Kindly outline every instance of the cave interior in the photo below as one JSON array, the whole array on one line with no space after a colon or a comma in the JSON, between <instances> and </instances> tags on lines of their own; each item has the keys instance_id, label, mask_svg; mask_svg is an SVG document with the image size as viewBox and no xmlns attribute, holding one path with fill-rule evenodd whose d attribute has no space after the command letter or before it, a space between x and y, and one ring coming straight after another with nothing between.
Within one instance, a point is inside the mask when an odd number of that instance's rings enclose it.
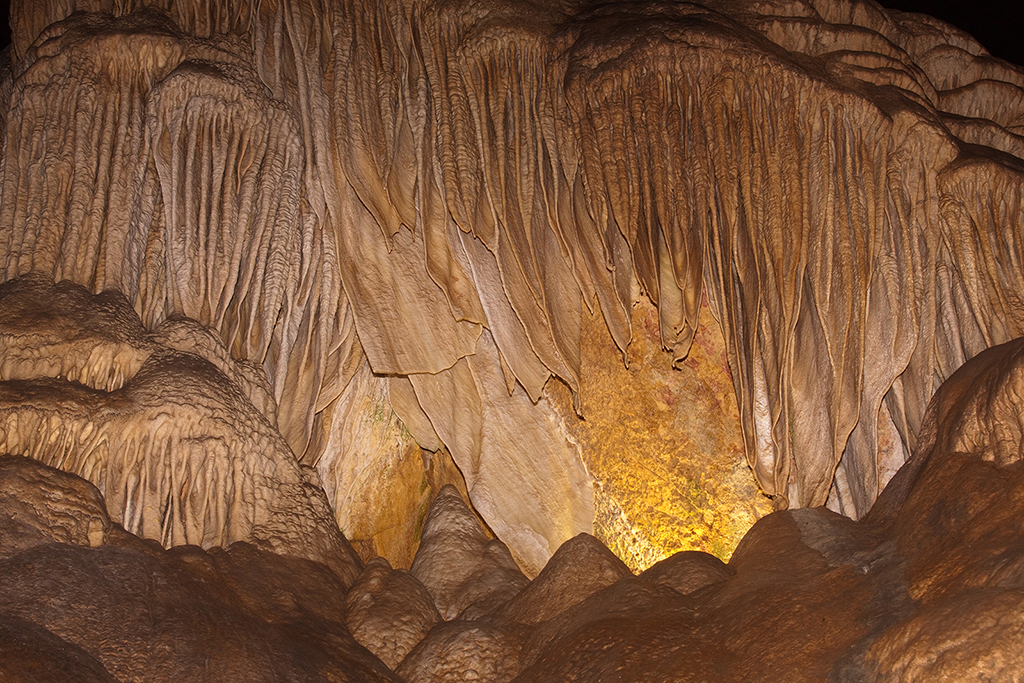
<instances>
[{"instance_id":1,"label":"cave interior","mask_svg":"<svg viewBox=\"0 0 1024 683\"><path fill-rule=\"evenodd\" d=\"M934 17L846 0L11 0L9 45L0 54L0 670L3 681L308 681L424 683L831 681L836 682L1024 681L1024 73L1023 68L992 55L967 33Z\"/></svg>"}]
</instances>

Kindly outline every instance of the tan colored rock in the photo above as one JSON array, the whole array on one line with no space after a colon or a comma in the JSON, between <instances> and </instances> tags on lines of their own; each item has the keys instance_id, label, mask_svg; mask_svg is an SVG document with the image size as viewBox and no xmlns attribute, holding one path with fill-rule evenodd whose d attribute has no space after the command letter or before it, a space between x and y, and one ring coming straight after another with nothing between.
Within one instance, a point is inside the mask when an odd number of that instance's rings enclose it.
<instances>
[{"instance_id":1,"label":"tan colored rock","mask_svg":"<svg viewBox=\"0 0 1024 683\"><path fill-rule=\"evenodd\" d=\"M465 493L465 483L446 449L437 441L435 453L423 450L393 408L391 398L395 381L373 375L365 362L335 403L321 412L321 425L328 432L322 454L315 464L339 526L365 560L380 555L396 567L407 568L412 564L428 506L443 485L452 484Z\"/></svg>"},{"instance_id":2,"label":"tan colored rock","mask_svg":"<svg viewBox=\"0 0 1024 683\"><path fill-rule=\"evenodd\" d=\"M457 618L472 620L491 613L513 597L528 582L512 558L506 546L498 539L490 539L455 487L448 485L442 489L432 503L424 524L420 543L410 573L425 586L433 598L439 612L445 620Z\"/></svg>"},{"instance_id":3,"label":"tan colored rock","mask_svg":"<svg viewBox=\"0 0 1024 683\"><path fill-rule=\"evenodd\" d=\"M1024 585L1024 555L1018 547L1018 510L1024 507L1019 447L1024 433L1022 390L1024 379L1024 341L1017 340L982 352L959 369L937 392L919 439L922 449L900 474L872 517L889 522L900 551L908 560L907 578L911 595L926 605L974 589Z\"/></svg>"},{"instance_id":4,"label":"tan colored rock","mask_svg":"<svg viewBox=\"0 0 1024 683\"><path fill-rule=\"evenodd\" d=\"M411 651L441 619L433 599L422 584L406 570L393 570L385 558L371 559L346 595L347 626L356 640L376 655L393 671Z\"/></svg>"},{"instance_id":5,"label":"tan colored rock","mask_svg":"<svg viewBox=\"0 0 1024 683\"><path fill-rule=\"evenodd\" d=\"M66 4L36 10L56 13L40 44L18 61L6 120L10 151L4 169L0 240L6 279L34 271L82 284L96 293L112 287L124 293L150 330L170 316L190 316L214 332L233 357L263 366L278 406L275 422L296 453L323 448L314 440L313 415L334 400L362 359L346 297L341 290L335 235L304 199L301 185L305 164L302 139L294 118L284 105L268 97L253 68L251 49L240 37L202 29L214 8L219 21L253 9L246 0L235 7L173 3L173 19L154 7L118 7L115 16L101 11L69 15ZM216 36L200 41L179 29L185 29ZM33 130L55 131L36 141ZM14 7L15 21L28 7Z\"/></svg>"},{"instance_id":6,"label":"tan colored rock","mask_svg":"<svg viewBox=\"0 0 1024 683\"><path fill-rule=\"evenodd\" d=\"M476 621L455 620L438 623L423 640L403 661L396 671L408 683L459 683L463 681L474 680L489 683L507 683L514 678L520 669L519 661L520 639L516 634L500 627Z\"/></svg>"},{"instance_id":7,"label":"tan colored rock","mask_svg":"<svg viewBox=\"0 0 1024 683\"><path fill-rule=\"evenodd\" d=\"M626 681L667 681L677 677L691 676L712 681L711 672L718 663L699 654L701 644L694 631L692 608L677 596L657 591L635 577L627 577L599 591L536 628L527 639L521 654L523 669L516 681L585 681L611 677ZM718 665L723 680L728 680L729 667Z\"/></svg>"},{"instance_id":8,"label":"tan colored rock","mask_svg":"<svg viewBox=\"0 0 1024 683\"><path fill-rule=\"evenodd\" d=\"M912 618L889 630L873 644L868 656L875 668L877 683L902 682L989 680L1010 682L1019 680L1024 666L1024 592L1018 589L992 589L968 592L923 608Z\"/></svg>"},{"instance_id":9,"label":"tan colored rock","mask_svg":"<svg viewBox=\"0 0 1024 683\"><path fill-rule=\"evenodd\" d=\"M696 576L697 571L671 577L671 570L696 565L690 553L680 553L638 577L626 577L598 591L539 626L528 636L522 652L523 670L516 681L589 681L607 679L638 682L705 681L737 682L781 677L794 681L826 681L836 662L854 648L880 617L866 606L878 588L873 582L898 580L898 575L884 575L868 556L880 540L871 529L860 530L853 522L829 512L799 510L766 516L748 533L727 569L721 567L715 581L703 581L703 590L688 591L677 579ZM802 513L823 516L820 524L800 518ZM894 599L885 607L895 610L904 606Z\"/></svg>"},{"instance_id":10,"label":"tan colored rock","mask_svg":"<svg viewBox=\"0 0 1024 683\"><path fill-rule=\"evenodd\" d=\"M728 367L725 342L706 302L699 308L698 323L689 355L674 368L662 347L656 309L643 297L633 304L631 321L633 333L624 364L598 312L584 317L581 388L583 420L574 414L568 391L553 385L548 390L590 473L595 479L595 534L637 572L681 550L703 550L726 560L751 524L771 510L771 501L759 490L743 454L743 439L732 376Z\"/></svg>"},{"instance_id":11,"label":"tan colored rock","mask_svg":"<svg viewBox=\"0 0 1024 683\"><path fill-rule=\"evenodd\" d=\"M584 316L599 311L618 352L653 336L673 354L660 362L686 367L706 297L721 324L749 467L779 508L824 504L853 518L865 514L899 463L910 456L934 385L983 348L1024 333L1020 273L1003 263L1020 248L1022 70L988 56L972 38L940 22L853 0L710 0L705 4L571 7L500 1L381 5L320 0L127 2L15 2L10 97L6 113L0 251L6 278L34 271L124 293L150 329L172 314L189 315L217 335L233 357L263 366L273 394L280 433L305 464L315 463L326 447L328 412L366 357L375 373L409 378L425 420L419 441L443 443L464 473L472 503L532 576L564 540L603 525L649 563L673 551L663 530L683 527L702 538L714 510L676 491L664 521L649 513L653 486L628 492L612 466L601 468L596 508L584 460L551 406L551 379L568 387L574 409L585 407ZM637 290L657 307L657 329L634 330L630 314ZM498 491L512 479L523 484L512 496ZM513 449L516 433L529 443L522 454Z\"/></svg>"},{"instance_id":12,"label":"tan colored rock","mask_svg":"<svg viewBox=\"0 0 1024 683\"><path fill-rule=\"evenodd\" d=\"M227 376L202 357L165 348L143 333L140 323L119 293L91 296L84 288L70 284L53 285L45 278L31 277L0 285L4 316L1 366L7 368L0 386L0 451L28 456L91 481L104 494L116 520L133 533L158 541L166 547L190 543L207 547L247 540L282 552L327 562L349 584L358 572L361 564L337 527L315 472L300 465L276 430Z\"/></svg>"},{"instance_id":13,"label":"tan colored rock","mask_svg":"<svg viewBox=\"0 0 1024 683\"><path fill-rule=\"evenodd\" d=\"M541 622L530 639L528 679L824 678L867 674L867 652L915 676L961 674L990 651L996 672L1005 653L971 640L962 658L931 666L921 653L959 638L939 622L966 592L1015 591L1021 578L1017 497L1021 434L1014 370L972 367L988 380L960 379L925 412L936 386L982 350L1024 334L1022 251L1024 70L990 57L972 38L936 20L886 10L870 0L708 0L704 3L550 4L508 0L366 3L356 0L19 1L12 7L13 50L0 86L4 143L0 188L0 263L4 280L33 273L46 282L67 279L101 295L95 319L60 312L68 297L10 309L31 323L6 336L0 366L0 446L87 476L104 492L114 520L163 543L227 544L238 539L329 563L346 585L360 565L339 534L314 466L320 464L338 502L360 464L372 463L370 500L353 519L401 523L391 537L370 522L366 548L397 546L419 523L404 516L425 494L410 438L386 458L350 458L336 443L389 397L419 446L449 452L464 476L469 500L501 541L491 539L445 488L413 565L446 616L477 620L439 625L407 666L417 676L510 675L517 637L484 620L519 591L543 566L564 541L593 530L631 550L638 568L678 548L675 528L715 551L707 529L731 526L735 518L699 492L700 469L675 458L679 440L624 440L599 454L578 424L596 400L633 429L676 426L673 412L713 413L728 364L747 464L778 509L827 505L853 520L880 506L862 525L819 510L766 517L745 536L729 564L735 575L682 595L722 568L663 565L657 581L625 577ZM106 603L125 597L97 580L96 557L127 577L160 577L176 588L137 599L192 606L198 622L212 603L241 624L274 595L217 582L222 601L191 600L157 551L117 533L119 546L37 544L48 533L82 542L80 526L30 527L31 543L0 572L13 606L53 608L42 627L64 642L87 627L71 611L73 586L27 584L38 567L93 583L99 622L117 617ZM594 394L621 396L614 380L587 384L587 345L604 339L608 359L643 349L644 365L716 370L712 389L657 379L624 406ZM751 483L718 433L692 440L697 451L719 452L715 492ZM132 676L130 656L162 642L150 623L127 622L146 638L118 632L117 677ZM257 658L229 646L219 664L256 680L286 645L276 641ZM178 314L191 316L224 346L180 329L161 341L148 332ZM983 599L972 624L994 618L1011 644L1016 622ZM700 311L705 298L722 331L722 347L703 344ZM281 611L293 625L310 593L281 591ZM387 411L387 429L360 434L360 443L387 442L397 425ZM212 577L207 559L177 550L204 577ZM654 307L633 320L631 306L643 296ZM64 513L44 505L31 512L35 521ZM895 468L910 457L909 466L876 500ZM40 632L19 653L55 642Z\"/></svg>"},{"instance_id":14,"label":"tan colored rock","mask_svg":"<svg viewBox=\"0 0 1024 683\"><path fill-rule=\"evenodd\" d=\"M91 547L97 547L103 544L112 525L102 497L94 487L78 477L40 466L36 461L19 456L3 455L0 459L0 507L5 511L0 520L0 556L9 557L33 546L48 543L60 543Z\"/></svg>"},{"instance_id":15,"label":"tan colored rock","mask_svg":"<svg viewBox=\"0 0 1024 683\"><path fill-rule=\"evenodd\" d=\"M261 367L249 361L234 359L215 336L195 320L184 318L177 318L163 321L149 337L156 343L175 350L200 356L213 364L244 392L248 399L275 428L277 419L277 407L271 388Z\"/></svg>"},{"instance_id":16,"label":"tan colored rock","mask_svg":"<svg viewBox=\"0 0 1024 683\"><path fill-rule=\"evenodd\" d=\"M658 588L667 588L686 595L731 578L735 572L715 556L698 551L681 551L657 563L640 574L640 578L650 582Z\"/></svg>"},{"instance_id":17,"label":"tan colored rock","mask_svg":"<svg viewBox=\"0 0 1024 683\"><path fill-rule=\"evenodd\" d=\"M410 375L416 399L463 474L473 507L505 543L528 574L536 574L559 545L579 533L592 531L593 509L593 481L553 406L544 398L535 404L520 385L510 384L501 367L501 357L491 335L485 331L477 342L477 352L442 373Z\"/></svg>"}]
</instances>

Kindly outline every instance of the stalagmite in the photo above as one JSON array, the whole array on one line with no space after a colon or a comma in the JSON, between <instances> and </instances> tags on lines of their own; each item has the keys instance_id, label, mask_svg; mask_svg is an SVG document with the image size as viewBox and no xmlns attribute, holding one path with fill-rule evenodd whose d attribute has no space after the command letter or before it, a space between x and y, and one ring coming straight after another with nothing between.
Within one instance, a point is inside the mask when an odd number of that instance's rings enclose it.
<instances>
[{"instance_id":1,"label":"stalagmite","mask_svg":"<svg viewBox=\"0 0 1024 683\"><path fill-rule=\"evenodd\" d=\"M470 620L490 612L511 598L526 582L504 544L497 539L489 539L455 487L446 485L433 502L424 525L420 546L410 571L429 591L442 617L446 620L457 618Z\"/></svg>"},{"instance_id":2,"label":"stalagmite","mask_svg":"<svg viewBox=\"0 0 1024 683\"><path fill-rule=\"evenodd\" d=\"M441 618L431 596L423 585L405 570L393 570L384 558L379 557L369 561L346 597L347 624L354 637L394 670Z\"/></svg>"}]
</instances>

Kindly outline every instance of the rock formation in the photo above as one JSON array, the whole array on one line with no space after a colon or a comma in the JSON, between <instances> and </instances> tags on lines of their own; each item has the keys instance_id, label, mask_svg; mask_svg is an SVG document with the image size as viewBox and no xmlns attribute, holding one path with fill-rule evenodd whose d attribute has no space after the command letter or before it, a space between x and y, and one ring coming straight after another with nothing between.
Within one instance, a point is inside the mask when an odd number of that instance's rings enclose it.
<instances>
[{"instance_id":1,"label":"rock formation","mask_svg":"<svg viewBox=\"0 0 1024 683\"><path fill-rule=\"evenodd\" d=\"M1024 436L1020 396L1024 386L1024 339L983 351L945 382L930 405L919 440L923 449L896 475L866 519L856 522L823 508L780 511L759 520L726 563L698 551L677 554L637 576L592 536L581 535L562 545L534 580L514 580L506 549L498 553L453 486L435 497L412 571L393 570L383 558L371 560L351 588L327 565L261 550L243 541L224 549L181 546L167 550L128 533L108 516L98 490L84 480L21 456L0 457L0 668L11 680L42 681L54 671L79 681L146 680L516 681L819 681L1015 680L1024 663L1021 617L1024 564L1018 521L1024 509L1019 448Z\"/></svg>"},{"instance_id":2,"label":"rock formation","mask_svg":"<svg viewBox=\"0 0 1024 683\"><path fill-rule=\"evenodd\" d=\"M80 286L27 275L0 285L3 351L0 390L0 451L29 457L87 479L101 489L115 520L130 532L169 546L189 544L211 547L246 541L283 553L307 557L328 563L350 584L361 565L337 527L315 471L298 463L276 430L227 375L204 357L161 345L158 340L173 333L148 335L122 295L115 292L92 296ZM217 343L199 335L193 349ZM221 353L220 363L234 364Z\"/></svg>"},{"instance_id":3,"label":"rock formation","mask_svg":"<svg viewBox=\"0 0 1024 683\"><path fill-rule=\"evenodd\" d=\"M1018 483L1022 436L1018 405L1024 281L1024 69L991 57L970 36L927 16L889 11L869 0L703 0L695 2L478 0L367 3L355 0L13 0L11 46L0 54L0 594L0 666L19 679L193 680L677 680L921 680L1005 675L1020 665Z\"/></svg>"}]
</instances>

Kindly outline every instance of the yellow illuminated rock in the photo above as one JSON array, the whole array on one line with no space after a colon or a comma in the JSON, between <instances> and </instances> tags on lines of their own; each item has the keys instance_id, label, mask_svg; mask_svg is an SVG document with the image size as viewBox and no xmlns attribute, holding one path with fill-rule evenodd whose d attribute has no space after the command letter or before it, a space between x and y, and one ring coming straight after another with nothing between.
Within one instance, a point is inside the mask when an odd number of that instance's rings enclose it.
<instances>
[{"instance_id":1,"label":"yellow illuminated rock","mask_svg":"<svg viewBox=\"0 0 1024 683\"><path fill-rule=\"evenodd\" d=\"M394 568L407 568L411 565L429 504L445 484L453 484L467 497L465 482L446 448L431 452L420 448L407 429L391 409L386 380L371 374L365 364L351 382L325 421L329 434L324 454L317 465L340 527L364 561L378 555L386 558Z\"/></svg>"},{"instance_id":2,"label":"yellow illuminated rock","mask_svg":"<svg viewBox=\"0 0 1024 683\"><path fill-rule=\"evenodd\" d=\"M745 459L737 404L720 328L705 302L702 306L693 346L678 370L672 368L670 355L661 349L657 311L645 298L634 305L632 314L633 336L625 367L598 313L584 318L581 385L583 421L572 416L567 390L548 388L565 419L565 425L581 449L583 459L595 481L595 534L636 572L680 550L702 550L727 560L738 541L754 522L772 509L769 499L760 492Z\"/></svg>"}]
</instances>

